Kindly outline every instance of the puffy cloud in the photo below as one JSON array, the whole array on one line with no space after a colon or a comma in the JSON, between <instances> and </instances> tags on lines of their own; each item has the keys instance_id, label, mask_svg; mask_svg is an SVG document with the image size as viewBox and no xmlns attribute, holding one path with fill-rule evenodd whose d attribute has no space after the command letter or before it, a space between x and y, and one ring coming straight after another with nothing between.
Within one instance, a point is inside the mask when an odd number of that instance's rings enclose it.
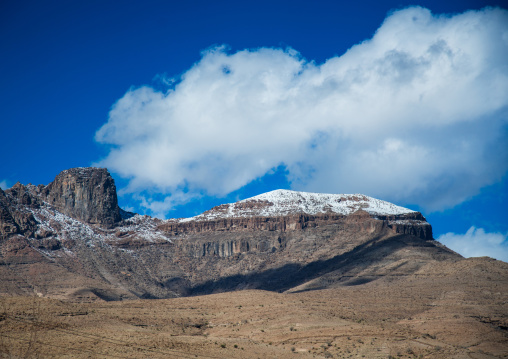
<instances>
[{"instance_id":1,"label":"puffy cloud","mask_svg":"<svg viewBox=\"0 0 508 359\"><path fill-rule=\"evenodd\" d=\"M111 109L108 121L96 133L97 142L112 145L109 154L99 164L131 180L123 192L137 194L147 189L171 195L163 202L144 204L160 213L165 208L199 195L226 195L280 166L285 166L292 189L334 193L361 193L403 203L417 203L427 210L433 211L451 207L473 196L483 187L498 182L508 170L508 10L488 8L451 16L435 15L425 8L412 7L390 14L371 39L354 46L343 55L332 58L321 64L308 61L293 49L262 48L231 53L223 46L204 51L202 58L179 78L164 81L171 86L165 92L146 86L130 89Z\"/></svg>"},{"instance_id":2,"label":"puffy cloud","mask_svg":"<svg viewBox=\"0 0 508 359\"><path fill-rule=\"evenodd\" d=\"M504 234L500 233L487 233L481 228L476 228L473 226L464 234L447 233L438 237L438 241L465 257L474 257L487 256L508 262L508 233Z\"/></svg>"}]
</instances>

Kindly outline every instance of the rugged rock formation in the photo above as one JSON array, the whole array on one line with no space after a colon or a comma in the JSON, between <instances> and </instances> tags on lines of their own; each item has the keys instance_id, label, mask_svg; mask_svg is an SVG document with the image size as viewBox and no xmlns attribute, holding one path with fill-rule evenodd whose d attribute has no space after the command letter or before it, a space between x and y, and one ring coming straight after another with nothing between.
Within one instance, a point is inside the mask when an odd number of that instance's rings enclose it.
<instances>
[{"instance_id":1,"label":"rugged rock formation","mask_svg":"<svg viewBox=\"0 0 508 359\"><path fill-rule=\"evenodd\" d=\"M4 192L0 187L0 239L4 239L11 235L15 234L19 232L19 228L17 224L9 210L9 201Z\"/></svg>"},{"instance_id":2,"label":"rugged rock formation","mask_svg":"<svg viewBox=\"0 0 508 359\"><path fill-rule=\"evenodd\" d=\"M102 168L75 168L61 172L52 183L46 186L41 185L35 186L30 184L25 186L18 182L12 187L4 191L0 189L0 238L6 238L11 235L18 233L30 238L35 237L47 237L49 233L46 229L40 227L34 216L33 210L38 211L43 203L50 205L55 210L70 217L91 224L95 224L107 228L111 228L122 219L118 205L115 184L113 179L107 170Z\"/></svg>"},{"instance_id":3,"label":"rugged rock formation","mask_svg":"<svg viewBox=\"0 0 508 359\"><path fill-rule=\"evenodd\" d=\"M47 202L62 213L79 220L92 224L97 224L107 227L111 227L117 222L121 220L120 210L117 200L116 187L113 179L106 168L73 168L62 172L56 177L54 181L44 188L41 192Z\"/></svg>"},{"instance_id":4,"label":"rugged rock formation","mask_svg":"<svg viewBox=\"0 0 508 359\"><path fill-rule=\"evenodd\" d=\"M38 199L29 193L28 188L18 182L11 188L0 194L0 207L3 213L0 217L0 227L6 228L6 231L0 231L2 237L6 238L9 234L20 233L29 237L33 237L37 228L37 223L31 211L32 208L36 208L40 205Z\"/></svg>"},{"instance_id":5,"label":"rugged rock formation","mask_svg":"<svg viewBox=\"0 0 508 359\"><path fill-rule=\"evenodd\" d=\"M358 223L355 227L359 230L368 228L372 231L380 231L384 228L390 228L394 233L409 234L427 240L432 240L432 227L419 212L415 212L408 214L385 216L380 216L377 218L373 218L366 212L360 210L348 216L337 214L318 214L314 215L304 214L300 214L276 217L251 217L229 218L200 221L167 221L159 226L160 229L174 236L185 234L191 234L230 231L239 232L262 231L277 231L281 232L298 231L308 228L314 228L325 224L342 223L347 223L351 226L354 223Z\"/></svg>"},{"instance_id":6,"label":"rugged rock formation","mask_svg":"<svg viewBox=\"0 0 508 359\"><path fill-rule=\"evenodd\" d=\"M0 278L9 278L7 283L0 282L0 291L22 293L33 291L40 295L66 298L116 300L128 298L160 298L254 288L278 291L310 290L316 288L353 285L408 276L430 263L461 260L460 256L433 240L431 226L420 213L363 195L329 195L278 190L235 203L221 205L193 218L161 220L122 211L118 206L114 182L106 169L90 168L76 168L61 172L48 186L16 185L0 194Z\"/></svg>"}]
</instances>

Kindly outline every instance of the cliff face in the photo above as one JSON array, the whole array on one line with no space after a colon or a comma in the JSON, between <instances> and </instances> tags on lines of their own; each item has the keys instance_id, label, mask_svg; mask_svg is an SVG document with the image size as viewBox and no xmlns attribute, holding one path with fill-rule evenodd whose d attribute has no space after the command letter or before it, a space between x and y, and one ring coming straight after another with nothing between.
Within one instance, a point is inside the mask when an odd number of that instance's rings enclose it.
<instances>
[{"instance_id":1,"label":"cliff face","mask_svg":"<svg viewBox=\"0 0 508 359\"><path fill-rule=\"evenodd\" d=\"M62 172L56 177L54 181L44 188L41 193L45 200L59 211L73 218L92 224L97 224L106 227L111 227L117 222L121 221L120 211L117 200L116 187L113 179L106 168L74 168Z\"/></svg>"},{"instance_id":2,"label":"cliff face","mask_svg":"<svg viewBox=\"0 0 508 359\"><path fill-rule=\"evenodd\" d=\"M48 204L53 209L72 218L91 224L98 225L105 228L110 228L121 220L120 209L117 202L116 187L113 179L107 170L102 168L76 168L64 171L57 175L54 181L46 186L23 185L18 182L12 187L4 191L0 189L0 238L5 238L14 234L20 234L30 238L37 236L45 236L44 231L34 217L34 211L40 210L43 204Z\"/></svg>"},{"instance_id":3,"label":"cliff face","mask_svg":"<svg viewBox=\"0 0 508 359\"><path fill-rule=\"evenodd\" d=\"M393 234L410 235L425 241L432 241L432 228L418 212L382 218L372 218L367 212L360 211L348 216L333 214L326 214L310 215L302 214L272 218L268 217L262 217L230 218L206 221L168 222L162 224L157 227L171 237L180 238L187 238L188 240L178 242L185 254L195 258L211 256L226 257L236 256L243 253L273 253L285 247L289 238L297 237L306 232L307 236L312 235L317 236L328 228L333 228L334 233L355 233L360 236L384 233L386 235ZM312 251L312 247L316 248L316 243L308 242L309 247L306 252Z\"/></svg>"},{"instance_id":4,"label":"cliff face","mask_svg":"<svg viewBox=\"0 0 508 359\"><path fill-rule=\"evenodd\" d=\"M313 228L324 225L337 223L342 224L347 223L349 227L354 227L358 230L370 229L372 231L380 231L384 228L390 228L394 233L409 234L427 240L432 239L432 227L419 212L408 214L384 216L373 218L367 213L362 211L358 211L353 214L348 216L336 214L318 214L314 215L300 214L277 217L251 217L231 218L203 221L173 222L169 221L159 226L160 229L174 236L185 234L192 234L229 231L230 232L273 231L285 232L296 231L300 231L307 228Z\"/></svg>"},{"instance_id":5,"label":"cliff face","mask_svg":"<svg viewBox=\"0 0 508 359\"><path fill-rule=\"evenodd\" d=\"M432 261L456 261L462 258L433 240L431 226L420 213L362 195L329 195L284 191L275 191L235 203L218 206L196 217L184 219L160 220L146 216L128 215L118 207L114 181L105 168L77 168L61 172L48 186L16 185L0 193L0 265L0 277L9 278L9 286L15 285L17 294L26 292L28 278L33 290L48 296L60 295L66 298L77 295L110 300L139 297L158 298L252 288L280 291L321 286L348 285L352 280L367 281L382 278L407 276ZM19 281L11 276L17 272L38 273L36 277L26 277Z\"/></svg>"}]
</instances>

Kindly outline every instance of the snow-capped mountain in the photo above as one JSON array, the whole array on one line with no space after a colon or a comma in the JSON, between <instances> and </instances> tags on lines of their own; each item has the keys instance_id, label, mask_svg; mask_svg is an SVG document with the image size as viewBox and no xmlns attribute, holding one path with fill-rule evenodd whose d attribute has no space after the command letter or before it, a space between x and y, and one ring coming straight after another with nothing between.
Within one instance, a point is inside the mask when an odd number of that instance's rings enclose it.
<instances>
[{"instance_id":1,"label":"snow-capped mountain","mask_svg":"<svg viewBox=\"0 0 508 359\"><path fill-rule=\"evenodd\" d=\"M329 194L300 192L296 191L279 189L236 202L220 205L195 217L180 219L181 222L197 220L213 220L222 218L251 217L255 216L270 217L282 216L301 213L312 215L323 213L334 213L344 215L348 215L357 211L362 210L372 215L400 215L417 212L412 210L395 205L391 203L360 194Z\"/></svg>"}]
</instances>

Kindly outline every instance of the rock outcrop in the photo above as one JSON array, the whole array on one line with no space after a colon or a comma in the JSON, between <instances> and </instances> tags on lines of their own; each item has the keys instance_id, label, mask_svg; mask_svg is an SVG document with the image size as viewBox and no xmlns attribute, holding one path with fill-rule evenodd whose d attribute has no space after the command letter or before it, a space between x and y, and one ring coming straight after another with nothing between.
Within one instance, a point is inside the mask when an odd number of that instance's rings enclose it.
<instances>
[{"instance_id":1,"label":"rock outcrop","mask_svg":"<svg viewBox=\"0 0 508 359\"><path fill-rule=\"evenodd\" d=\"M12 216L9 209L10 205L9 201L4 191L0 187L0 239L4 239L11 235L15 234L19 232L19 227L16 222Z\"/></svg>"},{"instance_id":2,"label":"rock outcrop","mask_svg":"<svg viewBox=\"0 0 508 359\"><path fill-rule=\"evenodd\" d=\"M115 183L106 168L74 168L62 172L47 186L41 185L35 186L30 184L26 186L18 182L12 187L4 191L0 188L0 238L6 238L11 235L20 234L30 238L35 237L48 237L48 231L44 228L40 228L39 224L33 214L34 210L40 209L43 204L48 205L53 209L70 217L89 224L98 225L105 228L110 228L122 220L121 211L118 206ZM130 213L123 211L124 216L128 217Z\"/></svg>"},{"instance_id":3,"label":"rock outcrop","mask_svg":"<svg viewBox=\"0 0 508 359\"><path fill-rule=\"evenodd\" d=\"M0 230L0 236L5 238L10 234L20 233L28 237L33 237L37 229L37 223L31 210L31 209L39 207L39 201L36 196L30 193L27 187L18 182L14 186L0 194L0 210L2 213L0 216L0 227L4 228L4 230Z\"/></svg>"},{"instance_id":4,"label":"rock outcrop","mask_svg":"<svg viewBox=\"0 0 508 359\"><path fill-rule=\"evenodd\" d=\"M106 168L73 168L62 172L56 176L55 180L47 186L41 192L45 201L62 213L79 220L92 224L97 224L109 228L121 220L120 209L118 205L115 182L109 173Z\"/></svg>"}]
</instances>

